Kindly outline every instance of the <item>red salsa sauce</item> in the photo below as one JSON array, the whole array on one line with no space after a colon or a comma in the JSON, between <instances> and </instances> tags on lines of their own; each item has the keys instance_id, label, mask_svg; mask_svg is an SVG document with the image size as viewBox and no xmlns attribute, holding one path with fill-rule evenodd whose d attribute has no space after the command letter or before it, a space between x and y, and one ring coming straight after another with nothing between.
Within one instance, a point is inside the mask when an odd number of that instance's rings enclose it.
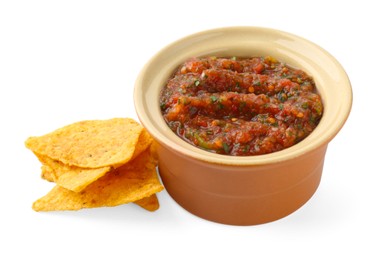
<instances>
[{"instance_id":1,"label":"red salsa sauce","mask_svg":"<svg viewBox=\"0 0 384 260\"><path fill-rule=\"evenodd\" d=\"M167 124L180 138L197 147L214 153L237 156L245 156L267 154L287 148L301 141L313 131L322 117L323 109L321 98L317 92L313 79L303 71L296 69L281 62L272 57L230 58L204 57L206 58L192 58L188 60L179 67L165 85L160 94L160 105L163 116Z\"/></svg>"}]
</instances>

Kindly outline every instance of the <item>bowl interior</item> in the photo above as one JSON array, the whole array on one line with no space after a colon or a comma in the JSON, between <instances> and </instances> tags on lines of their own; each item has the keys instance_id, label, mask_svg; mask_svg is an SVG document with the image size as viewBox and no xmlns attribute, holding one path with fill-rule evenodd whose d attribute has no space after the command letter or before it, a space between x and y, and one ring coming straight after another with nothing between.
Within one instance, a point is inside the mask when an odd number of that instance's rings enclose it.
<instances>
[{"instance_id":1,"label":"bowl interior","mask_svg":"<svg viewBox=\"0 0 384 260\"><path fill-rule=\"evenodd\" d=\"M336 59L319 46L300 37L284 32L272 29L253 27L230 27L216 29L197 33L179 40L167 46L158 52L144 67L136 80L134 96L136 111L142 124L158 142L185 155L201 160L220 164L239 165L250 165L271 163L296 157L329 142L343 126L349 114L352 103L352 92L349 80L345 72ZM161 89L178 66L190 57L211 56L230 57L272 56L279 60L304 71L313 77L324 104L324 114L318 126L309 136L299 143L281 151L265 155L237 157L215 154L195 147L184 141L171 131L164 121L160 111L159 96Z\"/></svg>"}]
</instances>

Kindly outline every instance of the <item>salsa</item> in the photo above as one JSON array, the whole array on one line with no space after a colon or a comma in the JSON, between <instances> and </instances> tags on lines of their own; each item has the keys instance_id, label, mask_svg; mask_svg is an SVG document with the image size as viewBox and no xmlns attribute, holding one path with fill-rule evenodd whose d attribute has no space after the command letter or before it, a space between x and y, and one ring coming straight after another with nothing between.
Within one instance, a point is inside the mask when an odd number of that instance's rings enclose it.
<instances>
[{"instance_id":1,"label":"salsa","mask_svg":"<svg viewBox=\"0 0 384 260\"><path fill-rule=\"evenodd\" d=\"M265 57L239 58L238 57L226 58L209 57L189 59L178 68L163 88L160 95L160 106L162 114L167 124L180 138L197 147L214 153L237 156L245 156L267 154L287 148L301 141L313 131L322 117L323 109L321 98L317 92L314 80L302 70L296 69L271 57Z\"/></svg>"}]
</instances>

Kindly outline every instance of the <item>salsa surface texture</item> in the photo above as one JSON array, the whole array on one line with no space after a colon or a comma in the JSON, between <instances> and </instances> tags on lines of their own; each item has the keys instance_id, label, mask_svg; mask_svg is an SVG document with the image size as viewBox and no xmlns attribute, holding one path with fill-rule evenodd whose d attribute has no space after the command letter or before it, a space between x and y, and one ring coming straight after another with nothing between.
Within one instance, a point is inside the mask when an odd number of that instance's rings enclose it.
<instances>
[{"instance_id":1,"label":"salsa surface texture","mask_svg":"<svg viewBox=\"0 0 384 260\"><path fill-rule=\"evenodd\" d=\"M301 141L313 131L320 121L323 111L323 106L313 79L303 71L289 66L272 57L232 58L205 57L207 58L190 58L178 68L163 88L160 95L160 105L163 116L168 126L182 139L195 146L214 153L237 156L245 156L267 154L287 148Z\"/></svg>"}]
</instances>

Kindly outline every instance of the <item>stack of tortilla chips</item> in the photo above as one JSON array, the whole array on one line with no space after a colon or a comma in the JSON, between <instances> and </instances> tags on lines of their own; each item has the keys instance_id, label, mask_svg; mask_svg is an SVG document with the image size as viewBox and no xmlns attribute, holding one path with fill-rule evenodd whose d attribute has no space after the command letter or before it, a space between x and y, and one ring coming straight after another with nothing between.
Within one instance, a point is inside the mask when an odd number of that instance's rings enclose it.
<instances>
[{"instance_id":1,"label":"stack of tortilla chips","mask_svg":"<svg viewBox=\"0 0 384 260\"><path fill-rule=\"evenodd\" d=\"M133 202L150 211L158 210L159 205L156 193L161 191L163 187L158 178L156 170L157 161L152 148L152 138L142 126L132 119L124 118L116 118L108 120L91 120L78 122L56 130L48 134L38 137L31 137L26 140L26 147L33 151L42 164L42 178L57 184L48 194L34 202L33 209L37 211L72 210L78 210L83 208L110 207Z\"/></svg>"}]
</instances>

